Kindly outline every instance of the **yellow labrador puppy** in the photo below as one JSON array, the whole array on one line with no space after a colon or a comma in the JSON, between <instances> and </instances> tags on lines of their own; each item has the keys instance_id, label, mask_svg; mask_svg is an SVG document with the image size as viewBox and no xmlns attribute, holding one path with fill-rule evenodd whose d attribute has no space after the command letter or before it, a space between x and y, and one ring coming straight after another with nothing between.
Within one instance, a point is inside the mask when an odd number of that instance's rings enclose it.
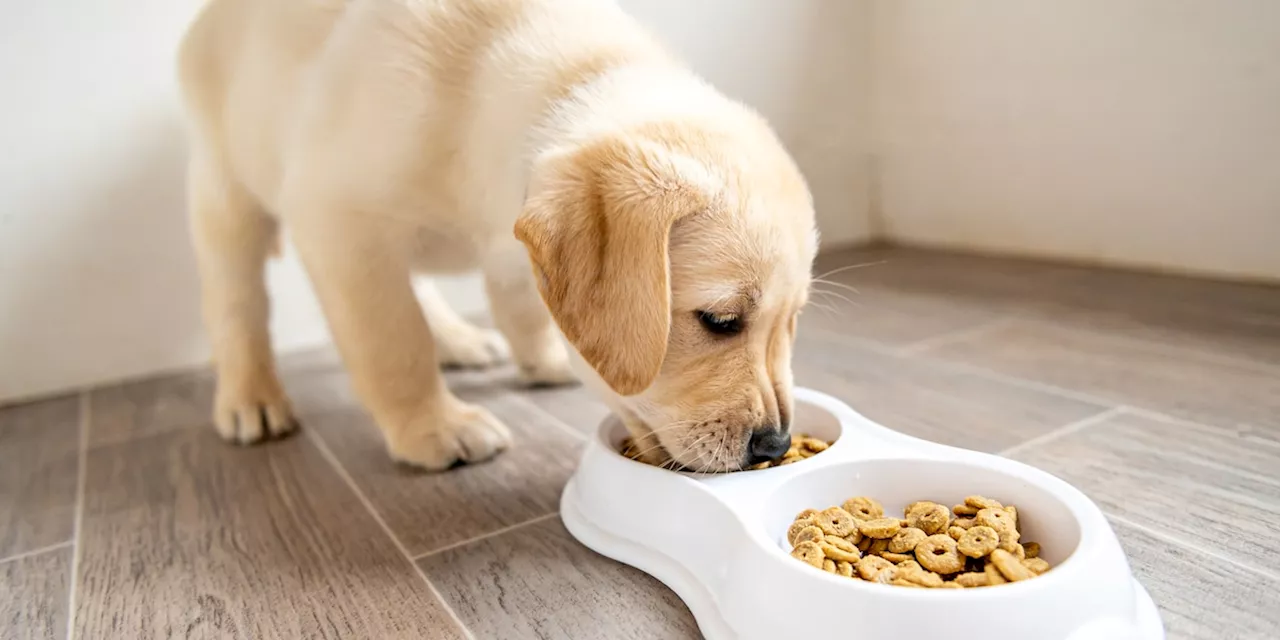
<instances>
[{"instance_id":1,"label":"yellow labrador puppy","mask_svg":"<svg viewBox=\"0 0 1280 640\"><path fill-rule=\"evenodd\" d=\"M284 223L308 272L357 392L382 430L391 456L432 470L489 458L510 445L509 430L488 412L451 395L437 370L440 362L484 365L505 356L503 339L465 323L430 289L415 298L410 275L482 269L495 321L526 381L547 384L572 381L575 368L624 420L651 458L702 470L733 470L786 450L791 406L790 352L798 312L805 303L816 240L812 202L802 176L761 116L719 94L670 56L609 0L211 0L186 36L180 55L180 77L194 132L189 174L190 215L219 380L214 419L221 436L244 444L290 431L296 424L276 374L268 332L264 264Z\"/></svg>"}]
</instances>

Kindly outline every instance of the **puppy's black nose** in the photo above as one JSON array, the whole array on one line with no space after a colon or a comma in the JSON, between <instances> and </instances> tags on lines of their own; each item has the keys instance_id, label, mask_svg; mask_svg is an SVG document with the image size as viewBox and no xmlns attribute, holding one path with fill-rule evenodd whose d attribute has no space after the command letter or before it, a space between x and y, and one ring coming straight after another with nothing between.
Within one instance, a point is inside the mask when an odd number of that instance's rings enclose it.
<instances>
[{"instance_id":1,"label":"puppy's black nose","mask_svg":"<svg viewBox=\"0 0 1280 640\"><path fill-rule=\"evenodd\" d=\"M791 437L789 432L772 427L754 430L749 441L747 456L747 466L779 458L784 455L791 445Z\"/></svg>"}]
</instances>

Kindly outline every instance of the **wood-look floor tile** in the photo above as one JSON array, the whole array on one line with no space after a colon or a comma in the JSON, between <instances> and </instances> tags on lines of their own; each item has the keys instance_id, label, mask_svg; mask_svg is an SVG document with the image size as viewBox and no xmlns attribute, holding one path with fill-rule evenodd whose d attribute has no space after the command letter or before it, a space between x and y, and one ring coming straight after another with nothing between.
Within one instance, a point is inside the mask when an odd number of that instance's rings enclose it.
<instances>
[{"instance_id":1,"label":"wood-look floor tile","mask_svg":"<svg viewBox=\"0 0 1280 640\"><path fill-rule=\"evenodd\" d=\"M588 390L579 386L539 389L530 389L519 394L524 398L558 419L565 424L581 432L588 437L593 436L602 422L609 414L610 410Z\"/></svg>"},{"instance_id":2,"label":"wood-look floor tile","mask_svg":"<svg viewBox=\"0 0 1280 640\"><path fill-rule=\"evenodd\" d=\"M169 431L211 424L215 385L213 371L206 369L194 372L105 386L94 390L91 399L91 413L90 448L141 438Z\"/></svg>"},{"instance_id":3,"label":"wood-look floor tile","mask_svg":"<svg viewBox=\"0 0 1280 640\"><path fill-rule=\"evenodd\" d=\"M381 435L365 412L352 408L309 418L307 426L319 433L412 554L421 554L556 511L560 492L578 461L581 442L525 401L508 394L487 399L482 403L512 430L514 447L488 462L458 467L444 473L423 473L395 463L388 457Z\"/></svg>"},{"instance_id":4,"label":"wood-look floor tile","mask_svg":"<svg viewBox=\"0 0 1280 640\"><path fill-rule=\"evenodd\" d=\"M1200 352L1182 349L1177 345L1127 338L1029 321L1018 321L927 351L927 357L956 361L1006 374L1082 392L1122 404L1130 404L1197 421L1225 425L1246 424L1280 429L1280 369L1214 357Z\"/></svg>"},{"instance_id":5,"label":"wood-look floor tile","mask_svg":"<svg viewBox=\"0 0 1280 640\"><path fill-rule=\"evenodd\" d=\"M71 396L0 408L0 541L0 559L67 541L72 538L77 484L80 413L78 396Z\"/></svg>"},{"instance_id":6,"label":"wood-look floor tile","mask_svg":"<svg viewBox=\"0 0 1280 640\"><path fill-rule=\"evenodd\" d=\"M577 543L566 531L557 516L494 537L428 556L419 562L467 627L479 638L675 639L700 637L694 619L677 596L658 581L637 570L600 556Z\"/></svg>"},{"instance_id":7,"label":"wood-look floor tile","mask_svg":"<svg viewBox=\"0 0 1280 640\"><path fill-rule=\"evenodd\" d=\"M462 634L441 603L356 496L307 438L294 438L257 447L239 448L221 443L210 428L174 431L96 448L88 457L75 621L77 638L146 640L165 638L458 638Z\"/></svg>"},{"instance_id":8,"label":"wood-look floor tile","mask_svg":"<svg viewBox=\"0 0 1280 640\"><path fill-rule=\"evenodd\" d=\"M1234 565L1164 541L1141 530L1119 523L1112 524L1126 552L1137 578L1146 588L1159 608L1168 638L1184 640L1237 640L1273 638L1280 623L1280 608L1276 607L1275 593L1280 593L1280 581L1258 576Z\"/></svg>"},{"instance_id":9,"label":"wood-look floor tile","mask_svg":"<svg viewBox=\"0 0 1280 640\"><path fill-rule=\"evenodd\" d=\"M946 444L990 452L1005 449L1103 411L1106 407L1012 385L977 375L940 368L912 358L898 357L842 343L828 335L800 332L793 364L797 385L811 387L837 397L871 419L903 433Z\"/></svg>"},{"instance_id":10,"label":"wood-look floor tile","mask_svg":"<svg viewBox=\"0 0 1280 640\"><path fill-rule=\"evenodd\" d=\"M59 549L0 563L0 637L10 640L58 640L66 639L69 578L73 549L68 546Z\"/></svg>"},{"instance_id":11,"label":"wood-look floor tile","mask_svg":"<svg viewBox=\"0 0 1280 640\"><path fill-rule=\"evenodd\" d=\"M1280 476L1280 444L1251 438L1234 431L1195 427L1123 413L1073 433L1023 449L1013 457L1042 468L1076 485L1109 513L1186 540L1197 540L1240 562L1280 568Z\"/></svg>"}]
</instances>

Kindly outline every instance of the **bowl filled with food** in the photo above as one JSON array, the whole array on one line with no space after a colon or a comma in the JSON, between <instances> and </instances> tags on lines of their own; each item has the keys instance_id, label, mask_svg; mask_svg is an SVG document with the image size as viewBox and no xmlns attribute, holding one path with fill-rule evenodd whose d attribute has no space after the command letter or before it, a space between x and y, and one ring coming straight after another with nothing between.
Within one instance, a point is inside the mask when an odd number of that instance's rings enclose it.
<instances>
[{"instance_id":1,"label":"bowl filled with food","mask_svg":"<svg viewBox=\"0 0 1280 640\"><path fill-rule=\"evenodd\" d=\"M797 388L796 403L828 413L833 419L793 426L793 447L779 462L725 475L673 471L624 456L627 432L617 420L607 418L585 450L579 468L562 493L561 514L567 529L588 548L652 574L683 598L707 638L872 637L905 634L942 637L969 629L983 639L1156 640L1165 637L1155 606L1132 572L1120 545L1101 510L1080 491L1048 473L1009 459L916 439L875 424L831 396Z\"/></svg>"}]
</instances>

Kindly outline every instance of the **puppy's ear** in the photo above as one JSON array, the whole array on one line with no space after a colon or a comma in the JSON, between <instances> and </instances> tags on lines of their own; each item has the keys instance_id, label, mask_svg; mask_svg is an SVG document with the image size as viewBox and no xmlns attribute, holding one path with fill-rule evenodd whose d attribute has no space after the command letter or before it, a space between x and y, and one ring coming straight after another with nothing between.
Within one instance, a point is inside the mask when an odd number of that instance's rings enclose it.
<instances>
[{"instance_id":1,"label":"puppy's ear","mask_svg":"<svg viewBox=\"0 0 1280 640\"><path fill-rule=\"evenodd\" d=\"M665 356L670 326L669 238L672 225L680 218L708 210L720 189L703 163L646 141L609 139L567 152L550 152L536 161L525 206L514 231L528 251L543 299L566 338L614 391L623 395L636 395L648 387L657 376Z\"/></svg>"}]
</instances>

